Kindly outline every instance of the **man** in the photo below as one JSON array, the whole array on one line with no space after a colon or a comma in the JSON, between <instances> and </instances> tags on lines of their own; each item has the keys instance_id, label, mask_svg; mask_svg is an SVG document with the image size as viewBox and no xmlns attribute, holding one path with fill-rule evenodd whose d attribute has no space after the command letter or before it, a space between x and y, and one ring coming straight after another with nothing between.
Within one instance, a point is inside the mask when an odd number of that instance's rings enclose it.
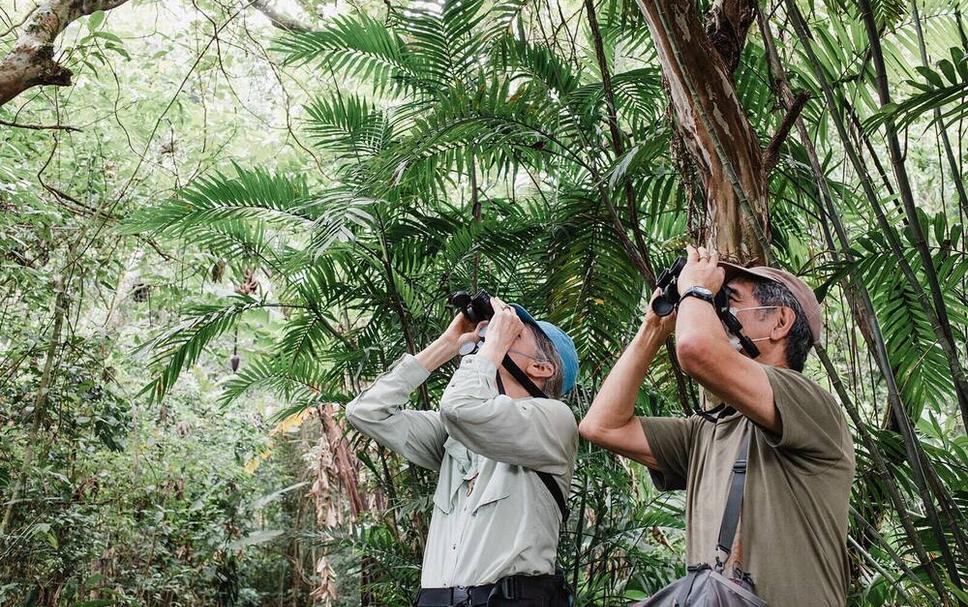
<instances>
[{"instance_id":1,"label":"man","mask_svg":"<svg viewBox=\"0 0 968 607\"><path fill-rule=\"evenodd\" d=\"M577 450L577 424L571 409L557 398L574 388L579 366L572 339L553 324L536 321L520 306L506 304L492 296L493 319L476 327L459 314L440 338L415 356L405 355L347 407L346 417L356 429L416 464L440 472L425 551L417 606L478 605L503 606L560 605L565 591L562 577L554 575L559 531ZM404 409L411 393L436 369L454 357L463 341L475 340L486 323L486 339L476 354L465 356L444 392L437 412ZM508 357L547 398L535 398L501 363Z\"/></svg>"},{"instance_id":2,"label":"man","mask_svg":"<svg viewBox=\"0 0 968 607\"><path fill-rule=\"evenodd\" d=\"M855 466L852 442L843 414L829 393L801 373L809 348L821 334L821 310L812 290L789 272L766 267L746 268L718 261L718 253L688 246L688 260L676 283L681 297L677 313L660 319L650 308L639 331L609 375L579 428L582 437L646 465L659 490L686 489L687 564L714 564L726 554L716 546L733 466L745 432L751 431L745 489L738 532L733 539L725 574L744 572L751 576L757 594L773 607L845 606L849 563L845 545L848 523L848 499ZM683 418L635 418L633 408L639 388L658 349L674 330L677 355L682 368L722 405L700 415ZM732 309L761 354L754 360L736 349L710 302L726 281Z\"/></svg>"}]
</instances>

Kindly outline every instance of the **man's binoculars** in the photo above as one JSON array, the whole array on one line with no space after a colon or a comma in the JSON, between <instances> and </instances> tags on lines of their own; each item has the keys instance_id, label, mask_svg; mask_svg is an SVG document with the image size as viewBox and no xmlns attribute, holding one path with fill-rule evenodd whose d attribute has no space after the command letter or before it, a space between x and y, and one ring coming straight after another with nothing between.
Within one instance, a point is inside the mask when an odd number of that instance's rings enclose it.
<instances>
[{"instance_id":1,"label":"man's binoculars","mask_svg":"<svg viewBox=\"0 0 968 607\"><path fill-rule=\"evenodd\" d=\"M658 316L663 317L672 313L678 306L681 299L677 284L679 276L686 263L686 257L679 257L670 267L663 270L656 282L656 287L662 292L652 301L652 309ZM730 310L728 291L723 287L714 296L714 307L717 315L729 333L737 337L742 348L751 358L756 358L760 352L754 343L742 332L743 326L737 318Z\"/></svg>"},{"instance_id":2,"label":"man's binoculars","mask_svg":"<svg viewBox=\"0 0 968 607\"><path fill-rule=\"evenodd\" d=\"M680 295L678 291L677 282L680 274L686 263L686 258L680 256L673 265L663 270L656 282L656 287L660 289L661 293L652 301L652 309L658 316L663 317L672 313L678 305L680 299Z\"/></svg>"}]
</instances>

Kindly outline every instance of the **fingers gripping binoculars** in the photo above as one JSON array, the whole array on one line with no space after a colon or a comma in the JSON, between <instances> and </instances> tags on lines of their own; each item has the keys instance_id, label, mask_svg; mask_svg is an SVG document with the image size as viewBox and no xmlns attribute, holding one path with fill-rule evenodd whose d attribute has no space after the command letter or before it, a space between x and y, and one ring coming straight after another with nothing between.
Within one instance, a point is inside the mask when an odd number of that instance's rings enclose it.
<instances>
[{"instance_id":1,"label":"fingers gripping binoculars","mask_svg":"<svg viewBox=\"0 0 968 607\"><path fill-rule=\"evenodd\" d=\"M468 321L476 323L486 320L490 320L493 316L494 312L490 300L490 296L485 290L480 290L477 294L472 296L467 291L459 291L453 294L450 298L450 304L459 310L465 317Z\"/></svg>"},{"instance_id":2,"label":"fingers gripping binoculars","mask_svg":"<svg viewBox=\"0 0 968 607\"><path fill-rule=\"evenodd\" d=\"M660 317L667 316L677 309L681 299L677 284L679 276L686 263L686 257L679 257L671 266L663 270L656 282L656 287L661 291L652 302L652 309ZM730 310L728 289L724 286L714 295L714 310L727 331L738 339L740 347L752 358L756 358L760 353L755 344L742 332L743 326L736 316Z\"/></svg>"},{"instance_id":3,"label":"fingers gripping binoculars","mask_svg":"<svg viewBox=\"0 0 968 607\"><path fill-rule=\"evenodd\" d=\"M465 291L459 291L451 295L449 303L460 311L468 321L476 324L492 318L494 314L493 308L490 302L490 296L485 290L481 290L473 296ZM478 347L478 342L469 341L459 344L459 354L464 355L473 353ZM479 331L478 335L483 341L486 327Z\"/></svg>"}]
</instances>

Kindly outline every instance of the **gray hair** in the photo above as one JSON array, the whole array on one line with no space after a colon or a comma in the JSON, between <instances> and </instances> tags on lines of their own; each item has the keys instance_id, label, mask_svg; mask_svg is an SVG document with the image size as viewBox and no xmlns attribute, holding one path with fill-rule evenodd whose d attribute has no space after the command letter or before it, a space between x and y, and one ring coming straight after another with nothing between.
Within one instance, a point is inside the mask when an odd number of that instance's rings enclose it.
<instances>
[{"instance_id":1,"label":"gray hair","mask_svg":"<svg viewBox=\"0 0 968 607\"><path fill-rule=\"evenodd\" d=\"M795 371L802 371L813 341L812 334L807 320L799 303L788 288L782 284L771 280L756 280L754 284L752 293L762 306L781 306L790 308L794 311L795 319L792 327L787 336L785 347L785 354L787 365ZM769 311L761 310L764 314Z\"/></svg>"},{"instance_id":2,"label":"gray hair","mask_svg":"<svg viewBox=\"0 0 968 607\"><path fill-rule=\"evenodd\" d=\"M541 331L537 328L529 325L531 331L535 338L537 349L543 359L552 364L555 370L552 376L546 378L543 388L543 390L549 398L561 398L563 389L563 364L555 346L551 340Z\"/></svg>"}]
</instances>

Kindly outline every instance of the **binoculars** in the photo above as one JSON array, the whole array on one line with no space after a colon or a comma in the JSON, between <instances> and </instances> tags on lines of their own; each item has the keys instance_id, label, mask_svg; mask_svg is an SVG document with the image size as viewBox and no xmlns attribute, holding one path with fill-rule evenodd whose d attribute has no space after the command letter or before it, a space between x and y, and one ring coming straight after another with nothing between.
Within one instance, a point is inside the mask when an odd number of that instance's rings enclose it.
<instances>
[{"instance_id":1,"label":"binoculars","mask_svg":"<svg viewBox=\"0 0 968 607\"><path fill-rule=\"evenodd\" d=\"M460 311L467 320L475 324L491 319L494 314L493 308L490 302L490 296L485 290L481 290L473 296L465 291L459 291L450 296L449 303ZM459 354L464 355L473 353L479 345L474 342L464 342L459 347ZM479 337L483 340L486 327L480 330Z\"/></svg>"},{"instance_id":2,"label":"binoculars","mask_svg":"<svg viewBox=\"0 0 968 607\"><path fill-rule=\"evenodd\" d=\"M493 308L490 302L490 296L485 290L480 290L478 293L472 296L466 291L459 291L450 296L450 304L461 311L467 320L476 324L482 321L491 319L494 314Z\"/></svg>"},{"instance_id":3,"label":"binoculars","mask_svg":"<svg viewBox=\"0 0 968 607\"><path fill-rule=\"evenodd\" d=\"M680 296L677 286L677 282L680 274L686 263L686 257L680 257L668 268L664 269L658 278L655 286L661 290L661 294L652 302L652 309L658 316L663 317L672 313L676 308L680 300Z\"/></svg>"},{"instance_id":4,"label":"binoculars","mask_svg":"<svg viewBox=\"0 0 968 607\"><path fill-rule=\"evenodd\" d=\"M671 266L663 270L656 282L656 287L662 291L652 302L652 309L658 316L663 317L672 313L677 307L681 299L677 284L679 276L686 263L686 257L679 257ZM743 326L737 318L730 310L728 294L725 288L721 288L714 296L714 307L717 315L728 332L738 338L740 346L751 358L756 358L760 352L754 343L742 332Z\"/></svg>"}]
</instances>

